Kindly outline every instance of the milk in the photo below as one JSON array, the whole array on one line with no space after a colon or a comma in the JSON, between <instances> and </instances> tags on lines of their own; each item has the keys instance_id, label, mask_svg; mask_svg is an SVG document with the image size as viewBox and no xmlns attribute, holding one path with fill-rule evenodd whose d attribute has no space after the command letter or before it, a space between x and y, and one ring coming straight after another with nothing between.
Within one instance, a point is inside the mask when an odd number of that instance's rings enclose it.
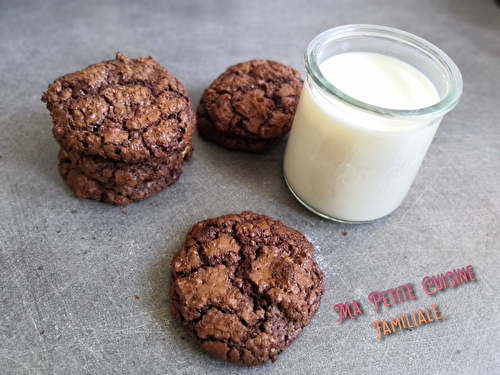
<instances>
[{"instance_id":1,"label":"milk","mask_svg":"<svg viewBox=\"0 0 500 375\"><path fill-rule=\"evenodd\" d=\"M387 215L399 206L409 189L443 116L427 120L409 121L405 119L385 117L356 108L332 95L325 94L308 75L302 91L286 150L284 161L284 174L291 190L300 201L320 215L343 221L355 222L370 221ZM440 100L437 90L425 75L413 67L395 58L373 52L347 52L330 57L319 65L322 74L335 87L352 98L378 107L403 110L418 109L431 106Z\"/></svg>"},{"instance_id":2,"label":"milk","mask_svg":"<svg viewBox=\"0 0 500 375\"><path fill-rule=\"evenodd\" d=\"M419 71L410 65L390 56L369 52L348 52L330 57L319 66L321 72L326 79L342 92L360 101L379 107L404 110L424 108L436 104L439 100L439 95L436 89L429 79Z\"/></svg>"}]
</instances>

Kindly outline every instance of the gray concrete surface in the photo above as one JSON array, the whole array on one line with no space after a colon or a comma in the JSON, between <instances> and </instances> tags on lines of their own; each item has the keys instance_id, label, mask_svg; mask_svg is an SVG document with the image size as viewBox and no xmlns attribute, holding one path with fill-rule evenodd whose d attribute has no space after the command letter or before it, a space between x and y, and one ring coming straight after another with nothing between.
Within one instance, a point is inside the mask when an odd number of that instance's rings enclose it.
<instances>
[{"instance_id":1,"label":"gray concrete surface","mask_svg":"<svg viewBox=\"0 0 500 375\"><path fill-rule=\"evenodd\" d=\"M353 373L415 374L500 373L499 271L500 263L500 9L492 0L210 1L2 1L0 7L0 374L226 374L235 373L314 374ZM152 56L182 81L197 105L204 88L231 64L255 58L274 59L293 66L303 74L302 55L310 40L322 30L348 23L371 23L399 28L418 35L441 47L457 64L465 77L462 102L443 121L411 190L400 208L389 216L367 225L353 226L332 223L311 214L295 201L282 179L282 162L286 139L268 154L258 156L226 151L195 136L195 152L177 183L144 202L118 207L89 200L78 200L56 171L58 147L51 134L51 119L39 97L53 79L104 59L112 59L118 50L130 57ZM303 232L316 248L315 258L324 271L326 291L320 309L312 323L276 363L253 368L217 362L199 349L169 313L168 288L171 255L180 247L190 226L201 219L248 209L271 216ZM435 305L445 317L441 320L389 335L379 341L371 322ZM422 289L422 278L468 266L472 265L477 280L427 296ZM374 311L366 296L372 291L381 291L411 282L418 298ZM360 304L363 314L338 324L334 305L355 299Z\"/></svg>"}]
</instances>

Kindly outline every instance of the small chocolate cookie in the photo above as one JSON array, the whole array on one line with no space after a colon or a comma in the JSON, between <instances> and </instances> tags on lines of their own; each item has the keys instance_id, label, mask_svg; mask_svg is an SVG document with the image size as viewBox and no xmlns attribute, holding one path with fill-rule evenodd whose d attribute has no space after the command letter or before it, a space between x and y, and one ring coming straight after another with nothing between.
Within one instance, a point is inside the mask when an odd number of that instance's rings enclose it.
<instances>
[{"instance_id":1,"label":"small chocolate cookie","mask_svg":"<svg viewBox=\"0 0 500 375\"><path fill-rule=\"evenodd\" d=\"M144 180L133 185L124 185L118 183L112 178L105 182L99 181L88 176L78 169L68 156L64 156L64 150L58 154L60 161L58 167L60 174L74 191L77 198L83 199L88 198L112 204L123 205L131 203L133 201L141 201L159 192L179 179L182 172L181 168L183 159L179 157L180 165L172 165L170 170L159 178Z\"/></svg>"},{"instance_id":2,"label":"small chocolate cookie","mask_svg":"<svg viewBox=\"0 0 500 375\"><path fill-rule=\"evenodd\" d=\"M234 214L206 220L195 224L189 231L185 242L173 258L170 286L171 312L187 330L198 344L216 359L240 364L255 365L266 362L270 359L275 362L278 355L292 343L309 323L319 307L321 297L324 293L323 274L313 258L314 248L301 233L267 217L247 211L238 215Z\"/></svg>"},{"instance_id":3,"label":"small chocolate cookie","mask_svg":"<svg viewBox=\"0 0 500 375\"><path fill-rule=\"evenodd\" d=\"M151 58L128 59L118 52L115 60L104 61L57 79L49 87L42 97L53 118L53 135L64 150L131 163L141 162L152 158L167 159L171 154L181 152L191 142L196 120L192 107L191 99L182 85L175 77Z\"/></svg>"},{"instance_id":4,"label":"small chocolate cookie","mask_svg":"<svg viewBox=\"0 0 500 375\"><path fill-rule=\"evenodd\" d=\"M197 110L198 123L197 127L201 135L205 138L229 149L256 153L266 151L290 131L303 83L298 72L290 67L274 61L266 60L253 60L229 67L222 75L217 78L203 94Z\"/></svg>"},{"instance_id":5,"label":"small chocolate cookie","mask_svg":"<svg viewBox=\"0 0 500 375\"><path fill-rule=\"evenodd\" d=\"M58 156L59 160L67 159L71 159L71 165L87 176L98 181L103 183L110 182L114 182L119 185L127 185L132 187L136 186L146 180L155 180L161 177L170 175L172 170L181 169L184 160L188 160L192 156L193 147L189 145L183 152L170 155L168 159L153 159L140 163L133 163L131 164L103 158L96 156L87 156L61 149Z\"/></svg>"}]
</instances>

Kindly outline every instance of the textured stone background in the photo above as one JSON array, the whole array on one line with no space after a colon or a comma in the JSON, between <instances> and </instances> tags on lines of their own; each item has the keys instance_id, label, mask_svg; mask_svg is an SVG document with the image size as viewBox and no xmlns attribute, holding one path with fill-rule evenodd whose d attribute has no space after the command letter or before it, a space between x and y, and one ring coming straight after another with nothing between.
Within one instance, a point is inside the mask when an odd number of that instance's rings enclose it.
<instances>
[{"instance_id":1,"label":"textured stone background","mask_svg":"<svg viewBox=\"0 0 500 375\"><path fill-rule=\"evenodd\" d=\"M493 0L205 1L1 1L0 11L0 374L106 374L285 373L289 374L374 373L500 373L499 276L500 256L500 126L498 113L500 94L500 9ZM373 23L404 29L431 41L449 54L464 74L464 95L458 107L444 118L411 191L399 209L389 216L368 225L352 226L323 221L300 206L288 191L282 177L282 161L286 140L268 154L257 156L226 151L195 137L196 150L177 183L143 202L121 207L76 198L57 172L57 145L52 136L50 116L39 97L53 79L122 52L128 57L152 56L181 80L197 105L204 88L231 64L255 58L274 59L293 66L303 74L302 55L311 38L326 29L348 23ZM170 315L167 291L171 256L180 246L190 226L201 219L248 209L271 216L303 232L317 249L315 258L324 271L326 292L319 312L298 340L273 363L252 369L218 362L197 348ZM445 319L379 339L370 323L436 303ZM421 286L421 278L472 264L477 281L427 297ZM382 291L411 281L418 298L373 312L366 297L373 290ZM364 313L356 319L338 323L332 306L356 298Z\"/></svg>"}]
</instances>

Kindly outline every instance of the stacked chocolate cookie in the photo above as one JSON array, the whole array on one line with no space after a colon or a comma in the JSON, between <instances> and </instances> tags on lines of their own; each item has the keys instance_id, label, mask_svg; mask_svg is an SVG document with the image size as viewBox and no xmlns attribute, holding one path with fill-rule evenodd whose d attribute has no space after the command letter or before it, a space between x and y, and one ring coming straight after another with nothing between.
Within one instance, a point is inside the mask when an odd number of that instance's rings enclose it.
<instances>
[{"instance_id":1,"label":"stacked chocolate cookie","mask_svg":"<svg viewBox=\"0 0 500 375\"><path fill-rule=\"evenodd\" d=\"M42 96L53 119L53 133L61 148L58 156L60 174L74 190L78 198L89 198L115 204L126 204L132 201L140 201L160 191L177 180L181 175L183 162L191 157L193 149L191 143L196 121L190 97L180 82L164 68L151 58L128 59L118 52L115 60L104 61L57 79Z\"/></svg>"}]
</instances>

